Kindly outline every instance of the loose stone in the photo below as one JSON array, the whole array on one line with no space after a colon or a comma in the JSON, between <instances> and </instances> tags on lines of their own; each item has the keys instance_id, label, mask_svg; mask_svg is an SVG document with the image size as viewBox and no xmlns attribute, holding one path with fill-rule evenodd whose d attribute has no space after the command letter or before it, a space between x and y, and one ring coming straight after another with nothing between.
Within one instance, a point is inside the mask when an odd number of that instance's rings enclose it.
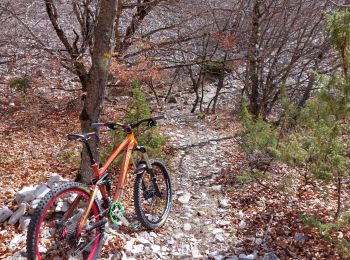
<instances>
[{"instance_id":1,"label":"loose stone","mask_svg":"<svg viewBox=\"0 0 350 260\"><path fill-rule=\"evenodd\" d=\"M3 207L5 208L0 209L0 223L2 223L8 219L13 213L14 212L7 207Z\"/></svg>"},{"instance_id":2,"label":"loose stone","mask_svg":"<svg viewBox=\"0 0 350 260\"><path fill-rule=\"evenodd\" d=\"M151 245L151 250L152 248L153 253L158 253L160 251L160 247L161 246L157 245L153 244L155 245Z\"/></svg>"},{"instance_id":3,"label":"loose stone","mask_svg":"<svg viewBox=\"0 0 350 260\"><path fill-rule=\"evenodd\" d=\"M47 185L43 184L41 185L40 185L36 188L34 194L35 192L35 198L41 198L45 196L50 190L50 189Z\"/></svg>"},{"instance_id":4,"label":"loose stone","mask_svg":"<svg viewBox=\"0 0 350 260\"><path fill-rule=\"evenodd\" d=\"M35 199L35 192L36 188L33 186L29 186L22 188L16 195L15 200L17 203L18 204L25 202L27 202L31 201Z\"/></svg>"},{"instance_id":5,"label":"loose stone","mask_svg":"<svg viewBox=\"0 0 350 260\"><path fill-rule=\"evenodd\" d=\"M190 231L192 227L191 224L187 223L185 223L183 227L184 231L188 232L189 231Z\"/></svg>"},{"instance_id":6,"label":"loose stone","mask_svg":"<svg viewBox=\"0 0 350 260\"><path fill-rule=\"evenodd\" d=\"M13 214L10 218L8 222L8 224L12 225L16 224L21 217L26 213L26 209L27 209L26 203L21 203L18 208Z\"/></svg>"},{"instance_id":7,"label":"loose stone","mask_svg":"<svg viewBox=\"0 0 350 260\"><path fill-rule=\"evenodd\" d=\"M191 194L187 192L185 193L178 198L178 201L182 203L182 204L186 204L189 203L191 196Z\"/></svg>"},{"instance_id":8,"label":"loose stone","mask_svg":"<svg viewBox=\"0 0 350 260\"><path fill-rule=\"evenodd\" d=\"M242 229L244 229L246 226L246 222L243 220L241 220L239 224L239 228Z\"/></svg>"},{"instance_id":9,"label":"loose stone","mask_svg":"<svg viewBox=\"0 0 350 260\"><path fill-rule=\"evenodd\" d=\"M275 253L271 252L269 253L265 253L262 259L263 260L280 260L280 259Z\"/></svg>"},{"instance_id":10,"label":"loose stone","mask_svg":"<svg viewBox=\"0 0 350 260\"><path fill-rule=\"evenodd\" d=\"M226 208L230 207L230 204L228 199L226 198L223 199L219 201L219 206L222 208Z\"/></svg>"},{"instance_id":11,"label":"loose stone","mask_svg":"<svg viewBox=\"0 0 350 260\"><path fill-rule=\"evenodd\" d=\"M23 231L27 230L28 227L31 219L29 216L22 216L21 218L20 216L19 222L20 226L19 224L19 228Z\"/></svg>"}]
</instances>

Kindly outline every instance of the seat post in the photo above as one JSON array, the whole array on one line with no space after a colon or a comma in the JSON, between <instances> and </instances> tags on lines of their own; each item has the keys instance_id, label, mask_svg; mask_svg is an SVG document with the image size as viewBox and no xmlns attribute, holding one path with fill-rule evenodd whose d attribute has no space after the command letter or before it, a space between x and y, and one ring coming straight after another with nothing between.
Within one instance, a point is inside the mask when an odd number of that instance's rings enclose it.
<instances>
[{"instance_id":1,"label":"seat post","mask_svg":"<svg viewBox=\"0 0 350 260\"><path fill-rule=\"evenodd\" d=\"M91 165L94 165L96 163L93 157L93 156L90 145L89 146L88 140L84 139L83 141L86 146L88 153L88 154L90 158Z\"/></svg>"}]
</instances>

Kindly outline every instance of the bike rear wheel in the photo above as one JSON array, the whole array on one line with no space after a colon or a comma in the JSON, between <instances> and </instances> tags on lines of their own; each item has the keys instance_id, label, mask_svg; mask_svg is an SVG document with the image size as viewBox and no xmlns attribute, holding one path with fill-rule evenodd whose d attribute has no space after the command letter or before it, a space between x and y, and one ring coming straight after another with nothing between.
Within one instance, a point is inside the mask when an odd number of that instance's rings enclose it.
<instances>
[{"instance_id":1,"label":"bike rear wheel","mask_svg":"<svg viewBox=\"0 0 350 260\"><path fill-rule=\"evenodd\" d=\"M94 201L87 221L79 235L77 235L78 225L87 209L91 196L91 190L86 186L80 183L70 182L61 184L53 189L41 200L32 216L28 229L27 240L27 259L97 259L103 243L103 237L104 229L103 225L99 226L101 209L97 201Z\"/></svg>"},{"instance_id":2,"label":"bike rear wheel","mask_svg":"<svg viewBox=\"0 0 350 260\"><path fill-rule=\"evenodd\" d=\"M154 229L163 225L169 216L171 205L171 184L169 175L164 165L159 161L151 160L154 175L156 179L156 188L154 182L152 180L151 174L149 168L142 171L138 171L136 176L134 188L134 204L136 213L142 225L148 229Z\"/></svg>"}]
</instances>

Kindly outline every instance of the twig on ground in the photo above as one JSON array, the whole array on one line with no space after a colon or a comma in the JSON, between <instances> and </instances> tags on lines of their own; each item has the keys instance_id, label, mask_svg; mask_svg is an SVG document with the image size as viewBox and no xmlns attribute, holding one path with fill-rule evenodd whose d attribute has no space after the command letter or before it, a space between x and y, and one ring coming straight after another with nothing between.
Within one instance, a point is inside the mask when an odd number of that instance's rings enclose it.
<instances>
[{"instance_id":1,"label":"twig on ground","mask_svg":"<svg viewBox=\"0 0 350 260\"><path fill-rule=\"evenodd\" d=\"M200 147L211 144L209 143L212 142L217 142L226 140L233 139L237 137L237 135L233 135L235 136L228 136L219 138L215 138L204 141L198 143L188 144L190 145L185 145L181 146L173 147L174 150L187 150L188 148L199 147Z\"/></svg>"},{"instance_id":2,"label":"twig on ground","mask_svg":"<svg viewBox=\"0 0 350 260\"><path fill-rule=\"evenodd\" d=\"M256 247L259 247L263 245L264 245L266 248L268 243L267 242L269 234L271 231L271 226L273 221L274 215L275 214L271 214L270 219L265 231L263 239L261 244Z\"/></svg>"}]
</instances>

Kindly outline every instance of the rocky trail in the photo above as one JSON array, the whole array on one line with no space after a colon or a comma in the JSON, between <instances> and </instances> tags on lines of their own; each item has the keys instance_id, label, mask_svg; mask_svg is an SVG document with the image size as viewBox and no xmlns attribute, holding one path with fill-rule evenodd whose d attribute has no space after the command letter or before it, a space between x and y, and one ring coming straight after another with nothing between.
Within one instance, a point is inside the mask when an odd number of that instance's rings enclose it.
<instances>
[{"instance_id":1,"label":"rocky trail","mask_svg":"<svg viewBox=\"0 0 350 260\"><path fill-rule=\"evenodd\" d=\"M208 131L208 127L199 120L193 117L182 123L176 122L167 127L167 133L170 137L170 146L177 151L170 167L172 173L173 191L173 201L171 214L166 225L157 234L144 232L136 234L136 238L151 240L154 244L149 247L146 243L141 258L150 259L205 259L212 257L219 259L230 255L225 255L234 239L234 231L231 226L229 213L230 203L223 193L222 187L216 184L215 179L221 170L221 165L225 165L225 160L221 155L225 146L225 140L209 142L203 146L204 141L226 137L225 132L221 135L214 131ZM186 127L181 126L186 123ZM230 142L227 146L231 146Z\"/></svg>"},{"instance_id":2,"label":"rocky trail","mask_svg":"<svg viewBox=\"0 0 350 260\"><path fill-rule=\"evenodd\" d=\"M237 120L233 120L232 115L227 109L213 115L205 115L199 113L189 114L192 102L190 93L172 97L172 102L168 103L161 113L165 112L167 119L159 124L161 131L169 137L167 145L172 154L166 164L171 174L173 194L172 201L172 208L169 219L163 227L152 232L141 229L132 232L124 228L116 230L106 226L105 246L100 259L229 259L257 259L257 253L247 252L237 246L236 231L240 228L244 228L246 224L244 220L245 216L242 211L233 212L232 201L226 195L226 188L219 184L218 179L232 163L232 156L228 156L227 150L232 155L239 148L235 136L240 128ZM30 216L41 197L58 181L66 180L57 174L50 177L47 183L36 186L27 186L15 195L17 210L8 210L3 212L9 219L5 226L13 228L16 222L20 223L14 234L5 244L7 252L13 252L7 259L25 259L25 245L26 229L29 223ZM126 207L128 217L133 221L133 207ZM2 235L8 234L5 228L0 231ZM208 100L204 100L204 105L208 103L210 95L208 95ZM266 259L276 259L273 254L272 258L262 258ZM222 101L225 106L225 100Z\"/></svg>"}]
</instances>

